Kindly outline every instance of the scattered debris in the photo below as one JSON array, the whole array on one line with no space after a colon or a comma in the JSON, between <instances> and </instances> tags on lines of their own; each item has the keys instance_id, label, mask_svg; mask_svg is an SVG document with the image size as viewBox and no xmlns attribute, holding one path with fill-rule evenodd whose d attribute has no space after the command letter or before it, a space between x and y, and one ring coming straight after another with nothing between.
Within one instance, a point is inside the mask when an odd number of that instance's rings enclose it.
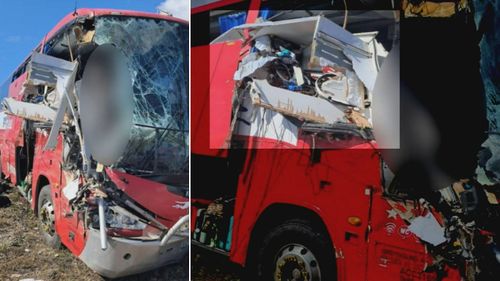
<instances>
[{"instance_id":1,"label":"scattered debris","mask_svg":"<svg viewBox=\"0 0 500 281\"><path fill-rule=\"evenodd\" d=\"M498 250L497 243L498 223L500 219L500 210L497 203L492 205L491 201L498 202L499 198L492 194L488 198L484 187L476 181L466 180L461 180L447 187L435 192L419 193L427 198L416 198L414 192L398 199L386 199L393 209L394 215L398 215L409 225L408 229L421 239L427 249L434 258L434 264L428 268L428 271L436 271L439 276L444 276L446 267L451 266L459 269L466 281L481 280L491 280L490 277L499 275L500 261L495 257Z\"/></svg>"},{"instance_id":2,"label":"scattered debris","mask_svg":"<svg viewBox=\"0 0 500 281\"><path fill-rule=\"evenodd\" d=\"M439 224L433 214L429 212L427 215L423 216L416 217L411 223L408 228L412 232L418 237L423 240L436 246L446 241L444 234L444 230Z\"/></svg>"},{"instance_id":3,"label":"scattered debris","mask_svg":"<svg viewBox=\"0 0 500 281\"><path fill-rule=\"evenodd\" d=\"M376 56L384 57L388 54L381 45L374 39L377 33L352 34L324 17L317 16L297 19L243 25L232 28L213 41L212 44L232 40L240 39L249 45L250 51L243 56L233 78L237 83L233 100L238 104L233 107L231 134L266 137L295 146L300 137L299 133L306 122L331 126L352 124L360 130L372 128L371 111L371 99L374 82L380 67ZM244 38L244 31L248 31L249 38Z\"/></svg>"},{"instance_id":4,"label":"scattered debris","mask_svg":"<svg viewBox=\"0 0 500 281\"><path fill-rule=\"evenodd\" d=\"M81 14L75 12L73 19L44 41L43 50L36 48L23 65L20 90L11 90L2 102L3 112L23 126L6 128L8 137L14 135L22 142L16 146L22 147L22 161L11 171L20 192L31 204L33 200L44 200L45 204L38 204L38 213L48 240L58 240L76 253L90 267L101 275L116 278L179 262L188 254L187 209L173 208L175 202L188 202L188 79L188 26L174 21L140 17L132 15L116 17L113 12L98 17L83 10ZM54 197L46 188L57 188L60 183L63 191ZM0 207L8 206L10 201L0 196ZM31 245L22 249L25 253L38 252ZM69 228L80 229L67 235L59 230ZM60 197L59 208L54 209L51 201ZM76 218L59 220L60 227L56 227L55 217ZM36 182L45 184L35 193ZM114 261L123 257L124 250L127 254L119 263Z\"/></svg>"},{"instance_id":5,"label":"scattered debris","mask_svg":"<svg viewBox=\"0 0 500 281\"><path fill-rule=\"evenodd\" d=\"M11 207L4 209L0 209L0 249L0 280L6 280L17 281L24 278L30 278L48 281L65 280L100 281L107 280L90 269L66 249L56 250L45 244L38 228L39 223L29 206L17 192L12 192L5 195L15 203ZM155 270L140 274L117 279L117 281L139 281L143 280L160 281L182 281L187 279L188 273L186 265L173 265L159 268ZM27 253L23 250L29 247L31 251Z\"/></svg>"}]
</instances>

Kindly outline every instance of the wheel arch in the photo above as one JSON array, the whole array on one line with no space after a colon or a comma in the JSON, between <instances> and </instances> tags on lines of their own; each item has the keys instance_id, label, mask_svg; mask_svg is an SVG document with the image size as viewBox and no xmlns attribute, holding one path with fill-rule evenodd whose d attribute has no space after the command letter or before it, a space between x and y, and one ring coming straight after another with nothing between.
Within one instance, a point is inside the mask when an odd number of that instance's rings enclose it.
<instances>
[{"instance_id":1,"label":"wheel arch","mask_svg":"<svg viewBox=\"0 0 500 281\"><path fill-rule=\"evenodd\" d=\"M309 208L285 203L275 203L268 206L260 215L251 231L251 235L245 262L246 264L256 248L257 244L266 233L270 229L290 219L301 219L310 223L314 229L323 233L328 241L326 241L334 253L335 251L333 242L327 227L320 215L315 211Z\"/></svg>"},{"instance_id":2,"label":"wheel arch","mask_svg":"<svg viewBox=\"0 0 500 281\"><path fill-rule=\"evenodd\" d=\"M44 186L49 185L50 185L50 182L47 176L41 174L37 177L34 193L35 193L32 199L35 215L38 215L38 198L41 190Z\"/></svg>"}]
</instances>

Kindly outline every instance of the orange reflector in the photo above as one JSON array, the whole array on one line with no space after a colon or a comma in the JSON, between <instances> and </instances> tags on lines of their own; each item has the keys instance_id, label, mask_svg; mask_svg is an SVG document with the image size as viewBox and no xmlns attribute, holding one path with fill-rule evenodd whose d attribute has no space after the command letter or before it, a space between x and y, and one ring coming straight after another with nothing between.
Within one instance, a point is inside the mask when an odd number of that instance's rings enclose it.
<instances>
[{"instance_id":1,"label":"orange reflector","mask_svg":"<svg viewBox=\"0 0 500 281\"><path fill-rule=\"evenodd\" d=\"M358 217L348 217L348 223L354 226L360 226L361 224L362 223L360 218Z\"/></svg>"}]
</instances>

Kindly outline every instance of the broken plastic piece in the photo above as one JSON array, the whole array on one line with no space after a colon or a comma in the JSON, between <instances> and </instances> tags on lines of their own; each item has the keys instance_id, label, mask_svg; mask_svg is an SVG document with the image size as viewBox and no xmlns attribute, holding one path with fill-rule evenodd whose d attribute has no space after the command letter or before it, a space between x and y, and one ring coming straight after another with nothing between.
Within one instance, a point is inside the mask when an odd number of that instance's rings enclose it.
<instances>
[{"instance_id":1,"label":"broken plastic piece","mask_svg":"<svg viewBox=\"0 0 500 281\"><path fill-rule=\"evenodd\" d=\"M446 240L444 233L444 228L440 226L436 219L430 211L424 216L415 217L408 228L408 229L418 237L424 241L430 243L435 246L445 242Z\"/></svg>"},{"instance_id":2,"label":"broken plastic piece","mask_svg":"<svg viewBox=\"0 0 500 281\"><path fill-rule=\"evenodd\" d=\"M294 84L296 83L290 82L288 85L288 89L292 91L299 91L303 88L301 86Z\"/></svg>"},{"instance_id":3,"label":"broken plastic piece","mask_svg":"<svg viewBox=\"0 0 500 281\"><path fill-rule=\"evenodd\" d=\"M304 79L301 67L293 66L295 81L296 79L297 85L299 85L300 86L304 84Z\"/></svg>"},{"instance_id":4,"label":"broken plastic piece","mask_svg":"<svg viewBox=\"0 0 500 281\"><path fill-rule=\"evenodd\" d=\"M76 179L67 184L62 190L64 195L68 201L70 201L76 198L79 186L79 181L80 180Z\"/></svg>"},{"instance_id":5,"label":"broken plastic piece","mask_svg":"<svg viewBox=\"0 0 500 281\"><path fill-rule=\"evenodd\" d=\"M278 52L275 54L279 57L284 57L295 58L295 54L292 52L286 49L282 48L279 48L282 50Z\"/></svg>"},{"instance_id":6,"label":"broken plastic piece","mask_svg":"<svg viewBox=\"0 0 500 281\"><path fill-rule=\"evenodd\" d=\"M234 80L239 81L246 77L250 77L263 79L267 76L267 72L264 67L270 62L277 58L272 56L261 57L257 58L257 53L251 53L242 61L238 69L235 73L233 77Z\"/></svg>"}]
</instances>

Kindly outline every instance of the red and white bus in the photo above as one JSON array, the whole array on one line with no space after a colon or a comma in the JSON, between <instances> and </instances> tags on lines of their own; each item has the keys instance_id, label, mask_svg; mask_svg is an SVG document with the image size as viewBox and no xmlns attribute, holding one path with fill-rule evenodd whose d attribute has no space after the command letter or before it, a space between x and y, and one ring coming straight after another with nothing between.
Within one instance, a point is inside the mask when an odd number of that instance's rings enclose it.
<instances>
[{"instance_id":1,"label":"red and white bus","mask_svg":"<svg viewBox=\"0 0 500 281\"><path fill-rule=\"evenodd\" d=\"M342 50L355 35L361 39L369 32L378 31L377 44L370 51L377 65L385 59L378 50L382 45L388 52L399 39L397 11L392 10L390 1L346 1L353 10L346 12L341 1L321 1L294 1L252 0L192 1L191 20L193 37L191 45L192 67L191 117L192 156L191 233L193 246L228 256L229 260L244 267L251 280L461 280L460 272L470 272L465 263L454 265L433 255L437 248L410 230L410 222L417 217L435 225L443 225L443 216L431 205L410 196L396 184L390 184L394 177L382 159L374 139L362 133L361 126L320 126L304 122L326 112L315 106L325 102L317 98L310 106L317 115L306 116L301 103L289 104L295 100L311 100L304 88L297 90L294 84L286 90L268 85L283 78L272 63L253 66L247 62L257 58L266 58L273 49L272 60L278 60L281 68L286 62L279 53L298 45L294 59L310 47L312 33L325 26L333 26L324 19L337 23L327 43L335 47L324 51ZM368 93L360 111L370 120L372 96L368 81L363 81ZM279 47L257 47L258 36L268 36L260 43L278 38ZM275 83L281 85L293 82L298 72L289 67L288 81ZM272 97L289 97L287 107L276 105ZM246 67L256 74L250 79L238 79ZM298 61L292 67L302 67L302 73L310 70ZM313 40L319 40L326 34L315 34ZM292 41L287 48L282 39ZM297 107L303 111L291 113ZM229 22L229 29L222 26ZM259 74L268 78L256 78ZM258 53L253 59L248 56Z\"/></svg>"},{"instance_id":2,"label":"red and white bus","mask_svg":"<svg viewBox=\"0 0 500 281\"><path fill-rule=\"evenodd\" d=\"M2 88L2 105L0 135L1 172L4 182L18 187L40 219L45 239L53 248L63 245L99 274L113 278L145 271L165 265L180 262L188 253L188 94L188 22L164 15L131 11L103 9L78 9L64 17L43 39L13 73Z\"/></svg>"}]
</instances>

